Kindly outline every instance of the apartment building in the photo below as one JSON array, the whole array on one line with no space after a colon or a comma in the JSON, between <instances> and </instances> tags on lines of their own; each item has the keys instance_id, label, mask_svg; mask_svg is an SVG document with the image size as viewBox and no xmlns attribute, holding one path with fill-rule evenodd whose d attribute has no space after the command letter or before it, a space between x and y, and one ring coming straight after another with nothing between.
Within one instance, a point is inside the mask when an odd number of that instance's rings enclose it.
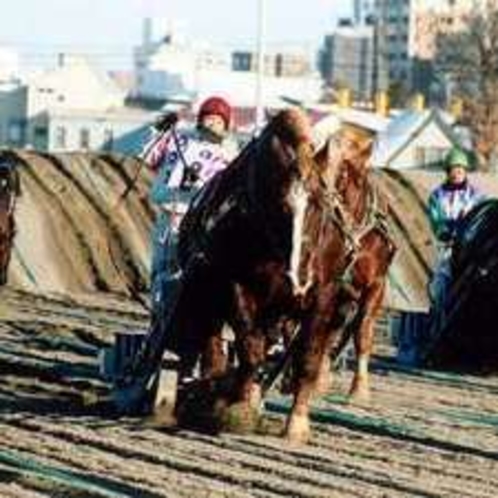
<instances>
[{"instance_id":1,"label":"apartment building","mask_svg":"<svg viewBox=\"0 0 498 498\"><path fill-rule=\"evenodd\" d=\"M414 26L414 16L413 5L415 0L374 0L374 16L376 20L376 28L377 72L384 85L388 86L394 83L400 83L409 88L412 84Z\"/></svg>"},{"instance_id":2,"label":"apartment building","mask_svg":"<svg viewBox=\"0 0 498 498\"><path fill-rule=\"evenodd\" d=\"M471 13L485 5L486 0L376 0L374 4L374 14L376 21L377 49L378 53L376 70L380 74L384 74L389 85L396 82L401 83L409 90L427 90L432 77L432 65L437 49L437 41L442 36L457 33L466 27Z\"/></svg>"},{"instance_id":3,"label":"apartment building","mask_svg":"<svg viewBox=\"0 0 498 498\"><path fill-rule=\"evenodd\" d=\"M351 90L355 100L371 100L375 91L374 86L375 42L373 25L355 25L344 21L330 34L325 37L320 56L320 65L321 73L328 85L335 88L345 86Z\"/></svg>"}]
</instances>

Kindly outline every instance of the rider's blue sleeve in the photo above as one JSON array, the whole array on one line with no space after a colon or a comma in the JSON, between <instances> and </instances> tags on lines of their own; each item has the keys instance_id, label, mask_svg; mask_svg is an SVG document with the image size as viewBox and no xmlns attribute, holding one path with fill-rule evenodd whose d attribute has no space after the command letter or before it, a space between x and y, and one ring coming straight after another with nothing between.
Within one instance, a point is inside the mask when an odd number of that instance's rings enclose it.
<instances>
[{"instance_id":1,"label":"rider's blue sleeve","mask_svg":"<svg viewBox=\"0 0 498 498\"><path fill-rule=\"evenodd\" d=\"M441 208L440 200L438 197L437 191L435 191L429 196L428 207L428 215L431 227L437 239L445 238L448 234L448 229L449 229L446 216Z\"/></svg>"},{"instance_id":2,"label":"rider's blue sleeve","mask_svg":"<svg viewBox=\"0 0 498 498\"><path fill-rule=\"evenodd\" d=\"M171 182L171 175L169 169L164 166L159 172L152 185L149 196L151 202L157 205L172 203L189 203L192 196L192 191L183 189L175 182Z\"/></svg>"},{"instance_id":3,"label":"rider's blue sleeve","mask_svg":"<svg viewBox=\"0 0 498 498\"><path fill-rule=\"evenodd\" d=\"M162 167L159 171L152 185L149 196L152 203L160 205L166 203L173 201L174 193L172 188L168 186L169 174L169 169L166 167Z\"/></svg>"}]
</instances>

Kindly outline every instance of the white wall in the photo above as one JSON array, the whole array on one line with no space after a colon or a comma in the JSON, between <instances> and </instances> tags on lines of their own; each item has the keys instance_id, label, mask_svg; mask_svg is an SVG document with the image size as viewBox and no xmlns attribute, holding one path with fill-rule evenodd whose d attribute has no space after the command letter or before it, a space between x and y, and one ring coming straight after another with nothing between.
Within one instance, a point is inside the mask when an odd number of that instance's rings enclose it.
<instances>
[{"instance_id":1,"label":"white wall","mask_svg":"<svg viewBox=\"0 0 498 498\"><path fill-rule=\"evenodd\" d=\"M85 109L104 110L115 107L124 106L125 92L120 89L106 73L92 67L85 59L66 56L59 67L55 69L42 74L29 82L28 109L28 119L46 110L59 109Z\"/></svg>"},{"instance_id":2,"label":"white wall","mask_svg":"<svg viewBox=\"0 0 498 498\"><path fill-rule=\"evenodd\" d=\"M420 153L416 150L420 148L440 149L440 155L443 156L446 151L454 145L442 131L435 121L431 121L424 129L420 135L416 136L404 150L401 154L396 157L389 165L389 167L400 169L405 168L411 168L421 166L420 161Z\"/></svg>"},{"instance_id":3,"label":"white wall","mask_svg":"<svg viewBox=\"0 0 498 498\"><path fill-rule=\"evenodd\" d=\"M95 114L71 113L50 114L49 121L48 140L47 149L52 152L83 150L81 140L82 130L87 130L89 141L88 150L101 150L106 146L106 142L112 137L112 150L124 153L139 153L137 149L142 143L144 132L154 119L155 115L151 113L133 112L127 112L123 112ZM65 137L65 143L61 144L61 132Z\"/></svg>"}]
</instances>

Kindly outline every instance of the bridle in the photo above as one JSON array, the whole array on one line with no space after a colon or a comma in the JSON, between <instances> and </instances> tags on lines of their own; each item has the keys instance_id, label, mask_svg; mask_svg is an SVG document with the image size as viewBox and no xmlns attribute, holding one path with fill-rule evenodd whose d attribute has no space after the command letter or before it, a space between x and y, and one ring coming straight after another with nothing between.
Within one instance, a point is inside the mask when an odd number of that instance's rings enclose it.
<instances>
[{"instance_id":1,"label":"bridle","mask_svg":"<svg viewBox=\"0 0 498 498\"><path fill-rule=\"evenodd\" d=\"M374 231L379 232L390 245L394 245L390 234L386 214L381 208L377 191L372 187L368 181L364 182L363 194L365 198L365 208L360 220L355 220L345 203L342 193L337 189L336 185L330 185L325 179L321 171L317 169L316 172L319 191L320 216L318 234L317 247L321 246L323 240L330 228L330 222L338 230L344 242L344 265L339 275L335 276L335 280L341 283L350 283L352 279L352 270L361 252L361 243L365 236ZM311 269L308 265L305 282L311 282ZM308 284L303 287L307 288Z\"/></svg>"}]
</instances>

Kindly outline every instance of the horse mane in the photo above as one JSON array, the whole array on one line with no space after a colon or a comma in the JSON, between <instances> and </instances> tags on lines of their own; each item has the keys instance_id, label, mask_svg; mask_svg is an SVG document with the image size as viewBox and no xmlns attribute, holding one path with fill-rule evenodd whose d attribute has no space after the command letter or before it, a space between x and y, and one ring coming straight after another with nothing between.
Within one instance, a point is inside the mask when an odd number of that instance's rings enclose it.
<instances>
[{"instance_id":1,"label":"horse mane","mask_svg":"<svg viewBox=\"0 0 498 498\"><path fill-rule=\"evenodd\" d=\"M297 147L304 142L311 143L311 127L310 122L306 114L302 111L296 108L290 108L282 111L275 115L270 123L269 128L272 128L281 138L292 146Z\"/></svg>"}]
</instances>

